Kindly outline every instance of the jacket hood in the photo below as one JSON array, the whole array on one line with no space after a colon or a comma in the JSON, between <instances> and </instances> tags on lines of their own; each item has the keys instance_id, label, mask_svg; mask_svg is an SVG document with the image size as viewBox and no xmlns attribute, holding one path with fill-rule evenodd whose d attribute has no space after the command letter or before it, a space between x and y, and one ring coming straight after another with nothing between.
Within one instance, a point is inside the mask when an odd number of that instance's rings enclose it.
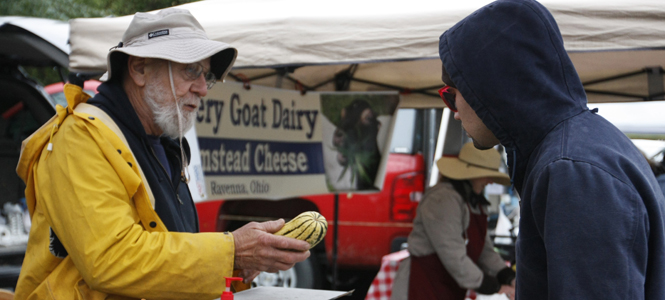
<instances>
[{"instance_id":1,"label":"jacket hood","mask_svg":"<svg viewBox=\"0 0 665 300\"><path fill-rule=\"evenodd\" d=\"M16 170L19 177L23 180L26 185L25 190L27 204L31 217L34 211L36 205L34 177L33 167L39 160L43 152L44 148L54 147L51 143L53 135L57 132L60 126L68 115L73 113L73 109L80 103L86 102L90 97L88 94L83 92L81 87L74 85L66 84L63 91L67 99L68 103L67 108L60 105L56 105L56 114L36 131L22 142L21 152L18 165Z\"/></svg>"},{"instance_id":2,"label":"jacket hood","mask_svg":"<svg viewBox=\"0 0 665 300\"><path fill-rule=\"evenodd\" d=\"M98 88L98 94L87 102L101 108L121 123L125 125L132 133L145 139L148 137L139 118L135 111L132 109L127 111L127 107L132 107L131 103L121 84L114 82L103 82Z\"/></svg>"},{"instance_id":3,"label":"jacket hood","mask_svg":"<svg viewBox=\"0 0 665 300\"><path fill-rule=\"evenodd\" d=\"M509 157L513 162L527 159L533 150L551 129L563 121L586 110L586 95L573 64L565 51L562 38L555 21L547 9L537 2L529 0L498 0L471 14L441 35L439 49L443 66L458 89L479 117L509 151L515 151Z\"/></svg>"}]
</instances>

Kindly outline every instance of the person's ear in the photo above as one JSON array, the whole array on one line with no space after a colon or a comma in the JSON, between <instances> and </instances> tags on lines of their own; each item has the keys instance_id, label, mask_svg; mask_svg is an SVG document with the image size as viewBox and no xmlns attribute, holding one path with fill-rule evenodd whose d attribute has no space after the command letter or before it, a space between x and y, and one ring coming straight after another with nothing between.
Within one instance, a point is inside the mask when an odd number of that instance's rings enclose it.
<instances>
[{"instance_id":1,"label":"person's ear","mask_svg":"<svg viewBox=\"0 0 665 300\"><path fill-rule=\"evenodd\" d=\"M146 59L141 57L129 56L127 62L127 66L128 74L131 79L136 85L141 87L145 86L146 82Z\"/></svg>"}]
</instances>

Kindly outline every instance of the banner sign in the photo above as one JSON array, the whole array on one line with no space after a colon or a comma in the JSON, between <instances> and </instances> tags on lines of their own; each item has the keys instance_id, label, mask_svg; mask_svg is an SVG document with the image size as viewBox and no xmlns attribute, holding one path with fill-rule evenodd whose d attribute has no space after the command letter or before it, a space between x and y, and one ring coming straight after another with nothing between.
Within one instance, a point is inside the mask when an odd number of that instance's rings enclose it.
<instances>
[{"instance_id":1,"label":"banner sign","mask_svg":"<svg viewBox=\"0 0 665 300\"><path fill-rule=\"evenodd\" d=\"M299 92L254 86L249 90L245 89L242 84L226 82L215 86L201 102L197 116L196 127L202 167L205 178L208 199L230 199L241 198L274 199L327 192L325 184L325 174L322 161L319 93L308 93L302 96Z\"/></svg>"},{"instance_id":2,"label":"banner sign","mask_svg":"<svg viewBox=\"0 0 665 300\"><path fill-rule=\"evenodd\" d=\"M200 159L200 168L204 176L205 188L196 192L206 197L200 200L227 199L280 199L305 195L328 193L337 189L327 174L325 155L333 149L343 149L332 144L336 126L322 112L322 93L308 92L304 95L297 91L254 86L247 90L239 83L227 82L215 85L201 101L196 120L196 129ZM361 178L367 179L367 171L351 179L347 178L354 173L348 171L346 177L349 182L343 189L357 189L351 183ZM366 116L370 123L374 124L375 118ZM353 135L348 141L356 141L359 137ZM360 166L354 155L350 160ZM337 105L327 105L326 107L346 107ZM393 104L393 112L397 103L396 99ZM393 93L392 98L398 99L397 95ZM373 156L372 162L378 158Z\"/></svg>"},{"instance_id":3,"label":"banner sign","mask_svg":"<svg viewBox=\"0 0 665 300\"><path fill-rule=\"evenodd\" d=\"M327 184L330 191L355 191L382 188L387 160L390 151L389 147L395 111L399 103L399 95L395 92L335 92L321 94L321 109L323 116L322 124L323 136L323 152Z\"/></svg>"}]
</instances>

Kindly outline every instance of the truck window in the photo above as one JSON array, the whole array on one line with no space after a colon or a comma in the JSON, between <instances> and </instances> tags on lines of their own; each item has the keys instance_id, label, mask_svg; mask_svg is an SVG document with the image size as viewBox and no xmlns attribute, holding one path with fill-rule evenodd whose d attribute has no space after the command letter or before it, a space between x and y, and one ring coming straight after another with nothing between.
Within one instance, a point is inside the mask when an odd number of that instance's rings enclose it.
<instances>
[{"instance_id":1,"label":"truck window","mask_svg":"<svg viewBox=\"0 0 665 300\"><path fill-rule=\"evenodd\" d=\"M398 109L395 125L390 148L392 153L411 154L422 152L423 126L423 110L413 109Z\"/></svg>"}]
</instances>

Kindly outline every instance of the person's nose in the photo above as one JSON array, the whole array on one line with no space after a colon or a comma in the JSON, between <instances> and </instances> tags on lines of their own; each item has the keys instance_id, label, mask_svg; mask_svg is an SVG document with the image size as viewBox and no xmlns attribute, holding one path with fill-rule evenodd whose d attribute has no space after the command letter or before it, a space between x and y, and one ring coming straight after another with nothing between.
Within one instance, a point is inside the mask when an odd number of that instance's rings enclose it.
<instances>
[{"instance_id":1,"label":"person's nose","mask_svg":"<svg viewBox=\"0 0 665 300\"><path fill-rule=\"evenodd\" d=\"M196 94L200 97L205 97L207 94L207 83L205 79L205 74L201 74L193 83L190 90L194 93Z\"/></svg>"}]
</instances>

